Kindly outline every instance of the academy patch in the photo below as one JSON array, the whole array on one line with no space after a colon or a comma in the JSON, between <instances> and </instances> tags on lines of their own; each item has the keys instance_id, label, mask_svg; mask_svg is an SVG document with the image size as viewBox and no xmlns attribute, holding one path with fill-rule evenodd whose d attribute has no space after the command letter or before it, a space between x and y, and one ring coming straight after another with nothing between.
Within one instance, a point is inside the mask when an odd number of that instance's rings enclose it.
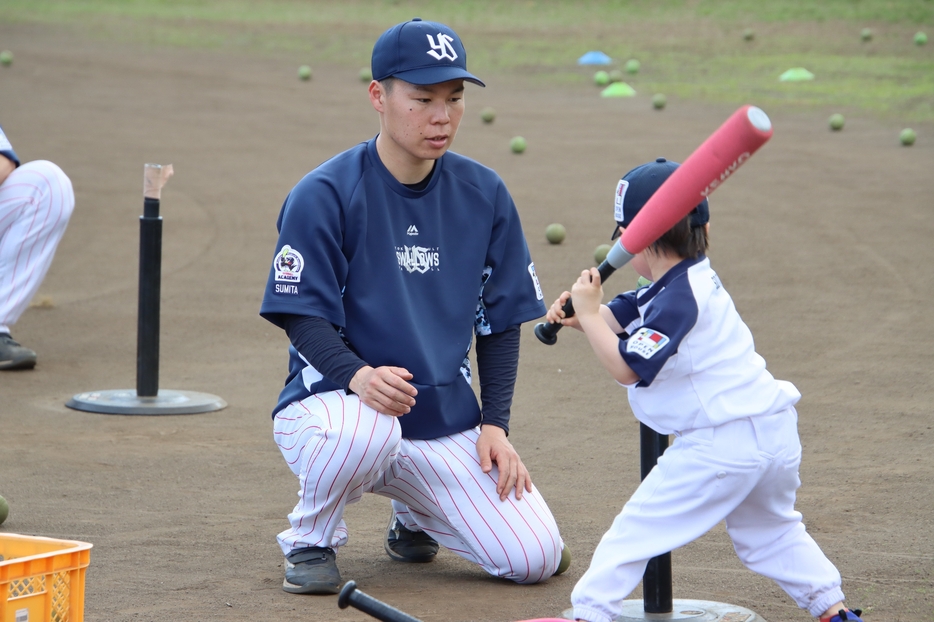
<instances>
[{"instance_id":1,"label":"academy patch","mask_svg":"<svg viewBox=\"0 0 934 622\"><path fill-rule=\"evenodd\" d=\"M628 338L626 351L629 353L634 353L639 355L646 359L650 359L653 355L667 344L670 340L667 336L657 331L648 328L642 327Z\"/></svg>"},{"instance_id":2,"label":"academy patch","mask_svg":"<svg viewBox=\"0 0 934 622\"><path fill-rule=\"evenodd\" d=\"M541 288L540 283L535 270L534 263L530 263L528 267L528 271L531 277L536 291L536 295L538 300L543 300L543 293Z\"/></svg>"},{"instance_id":3,"label":"academy patch","mask_svg":"<svg viewBox=\"0 0 934 622\"><path fill-rule=\"evenodd\" d=\"M282 282L299 283L301 278L301 273L304 267L304 261L300 252L285 244L277 254L273 263L275 274L275 281Z\"/></svg>"}]
</instances>

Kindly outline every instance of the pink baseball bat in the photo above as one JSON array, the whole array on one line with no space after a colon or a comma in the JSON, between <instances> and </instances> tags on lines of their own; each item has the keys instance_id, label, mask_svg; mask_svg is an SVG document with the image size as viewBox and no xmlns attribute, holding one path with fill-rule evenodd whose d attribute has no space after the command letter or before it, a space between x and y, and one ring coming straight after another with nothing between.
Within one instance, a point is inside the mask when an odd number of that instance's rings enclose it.
<instances>
[{"instance_id":1,"label":"pink baseball bat","mask_svg":"<svg viewBox=\"0 0 934 622\"><path fill-rule=\"evenodd\" d=\"M598 268L602 281L627 263L637 254L649 246L689 213L699 203L721 185L766 142L771 138L773 132L771 122L765 112L755 106L745 105L738 109L685 160L657 190L634 218ZM551 345L555 343L562 324L540 323L535 327L535 334L544 343ZM567 318L575 314L570 298L563 308Z\"/></svg>"}]
</instances>

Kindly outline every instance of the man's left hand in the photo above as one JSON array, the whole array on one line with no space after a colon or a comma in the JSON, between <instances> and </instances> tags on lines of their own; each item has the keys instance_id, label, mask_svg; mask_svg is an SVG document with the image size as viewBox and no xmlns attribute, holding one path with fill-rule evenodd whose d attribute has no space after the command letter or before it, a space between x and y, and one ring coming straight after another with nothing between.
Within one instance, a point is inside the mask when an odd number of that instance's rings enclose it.
<instances>
[{"instance_id":1,"label":"man's left hand","mask_svg":"<svg viewBox=\"0 0 934 622\"><path fill-rule=\"evenodd\" d=\"M480 460L481 468L484 473L491 473L494 462L500 471L496 490L503 502L508 498L511 489L515 486L515 495L517 500L521 500L523 491L532 492L532 484L530 475L518 454L507 438L505 430L493 425L481 426L481 431L477 444L477 449Z\"/></svg>"}]
</instances>

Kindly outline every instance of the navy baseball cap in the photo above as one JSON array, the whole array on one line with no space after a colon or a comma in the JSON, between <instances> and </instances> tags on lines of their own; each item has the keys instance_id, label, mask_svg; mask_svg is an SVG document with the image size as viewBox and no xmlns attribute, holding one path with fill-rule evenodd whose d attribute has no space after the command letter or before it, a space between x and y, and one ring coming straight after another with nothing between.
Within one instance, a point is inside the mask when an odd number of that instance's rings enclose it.
<instances>
[{"instance_id":1,"label":"navy baseball cap","mask_svg":"<svg viewBox=\"0 0 934 622\"><path fill-rule=\"evenodd\" d=\"M458 35L450 28L443 24L414 18L390 28L379 37L374 46L371 61L372 79L379 81L393 76L415 85L430 85L456 79L463 79L483 87L484 83L466 70L466 51Z\"/></svg>"},{"instance_id":2,"label":"navy baseball cap","mask_svg":"<svg viewBox=\"0 0 934 622\"><path fill-rule=\"evenodd\" d=\"M650 198L670 175L678 168L679 164L660 157L654 161L638 166L627 173L618 183L615 196L615 217L617 225L610 239L616 239L620 235L618 227L628 227L632 220ZM705 197L690 213L692 227L701 226L709 222L709 208L708 201Z\"/></svg>"}]
</instances>

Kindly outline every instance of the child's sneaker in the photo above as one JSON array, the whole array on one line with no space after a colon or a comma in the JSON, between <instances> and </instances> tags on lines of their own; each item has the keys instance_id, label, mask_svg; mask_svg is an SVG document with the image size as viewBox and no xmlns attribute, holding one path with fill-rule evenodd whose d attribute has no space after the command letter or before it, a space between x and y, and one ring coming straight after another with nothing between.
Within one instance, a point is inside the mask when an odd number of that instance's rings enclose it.
<instances>
[{"instance_id":1,"label":"child's sneaker","mask_svg":"<svg viewBox=\"0 0 934 622\"><path fill-rule=\"evenodd\" d=\"M861 615L862 611L858 609L852 610L845 610L841 609L836 615L821 617L819 622L839 622L852 621L863 622L859 616Z\"/></svg>"}]
</instances>

